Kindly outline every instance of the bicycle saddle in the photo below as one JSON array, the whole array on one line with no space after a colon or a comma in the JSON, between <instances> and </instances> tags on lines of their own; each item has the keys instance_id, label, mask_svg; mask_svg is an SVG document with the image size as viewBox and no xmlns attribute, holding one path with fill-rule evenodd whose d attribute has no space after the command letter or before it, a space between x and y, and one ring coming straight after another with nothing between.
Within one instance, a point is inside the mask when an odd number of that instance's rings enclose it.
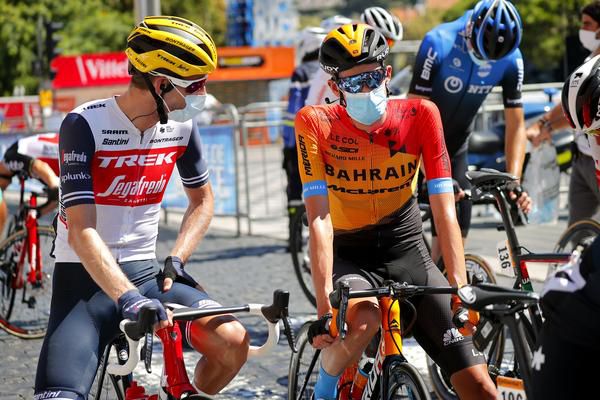
<instances>
[{"instance_id":1,"label":"bicycle saddle","mask_svg":"<svg viewBox=\"0 0 600 400\"><path fill-rule=\"evenodd\" d=\"M507 305L514 302L527 305L538 303L540 298L538 294L533 292L512 289L506 288L491 284L479 284L477 285L468 285L464 286L458 290L458 296L467 308L477 311L482 311L487 305Z\"/></svg>"},{"instance_id":2,"label":"bicycle saddle","mask_svg":"<svg viewBox=\"0 0 600 400\"><path fill-rule=\"evenodd\" d=\"M501 186L509 182L515 181L518 179L516 177L508 173L500 172L496 170L484 168L478 171L467 171L466 174L467 179L476 187L487 186Z\"/></svg>"}]
</instances>

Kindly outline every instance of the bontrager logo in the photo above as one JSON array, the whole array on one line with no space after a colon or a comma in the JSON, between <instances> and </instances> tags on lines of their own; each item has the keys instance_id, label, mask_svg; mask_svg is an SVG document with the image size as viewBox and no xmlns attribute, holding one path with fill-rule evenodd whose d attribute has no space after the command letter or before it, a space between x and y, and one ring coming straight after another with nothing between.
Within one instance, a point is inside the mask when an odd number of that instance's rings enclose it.
<instances>
[{"instance_id":1,"label":"bontrager logo","mask_svg":"<svg viewBox=\"0 0 600 400\"><path fill-rule=\"evenodd\" d=\"M151 166L167 164L171 164L175 162L174 157L178 152L174 151L169 153L137 155L130 155L111 157L98 157L101 161L99 167L102 168L120 168L124 166L132 167L135 166Z\"/></svg>"},{"instance_id":2,"label":"bontrager logo","mask_svg":"<svg viewBox=\"0 0 600 400\"><path fill-rule=\"evenodd\" d=\"M451 328L446 331L443 336L443 345L446 346L463 341L464 339L463 335L461 334L457 328Z\"/></svg>"},{"instance_id":3,"label":"bontrager logo","mask_svg":"<svg viewBox=\"0 0 600 400\"><path fill-rule=\"evenodd\" d=\"M129 181L125 181L126 175L122 175L115 177L113 181L105 192L96 195L99 197L118 196L120 198L139 196L144 196L163 192L164 189L167 183L166 174L162 174L159 180L153 181L147 181L146 176L142 176L139 180Z\"/></svg>"},{"instance_id":4,"label":"bontrager logo","mask_svg":"<svg viewBox=\"0 0 600 400\"><path fill-rule=\"evenodd\" d=\"M183 136L179 136L177 137L173 137L157 138L150 140L150 144L161 143L167 142L171 142L183 140Z\"/></svg>"},{"instance_id":5,"label":"bontrager logo","mask_svg":"<svg viewBox=\"0 0 600 400\"><path fill-rule=\"evenodd\" d=\"M121 135L128 134L128 130L109 130L103 129L101 133L104 135Z\"/></svg>"},{"instance_id":6,"label":"bontrager logo","mask_svg":"<svg viewBox=\"0 0 600 400\"><path fill-rule=\"evenodd\" d=\"M63 152L63 162L67 164L75 162L78 163L83 163L87 162L87 156L84 152L78 153L74 152L76 151L72 151L70 152Z\"/></svg>"}]
</instances>

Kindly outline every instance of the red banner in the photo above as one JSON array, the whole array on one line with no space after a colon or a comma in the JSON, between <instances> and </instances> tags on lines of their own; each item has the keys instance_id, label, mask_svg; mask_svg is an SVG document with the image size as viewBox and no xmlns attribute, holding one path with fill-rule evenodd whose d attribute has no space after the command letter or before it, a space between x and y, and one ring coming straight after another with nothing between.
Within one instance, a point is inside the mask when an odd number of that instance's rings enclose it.
<instances>
[{"instance_id":1,"label":"red banner","mask_svg":"<svg viewBox=\"0 0 600 400\"><path fill-rule=\"evenodd\" d=\"M59 56L52 61L52 68L57 71L56 76L52 83L54 88L82 87L128 84L131 76L127 72L128 62L124 52L114 52L116 53L88 54L76 56Z\"/></svg>"}]
</instances>

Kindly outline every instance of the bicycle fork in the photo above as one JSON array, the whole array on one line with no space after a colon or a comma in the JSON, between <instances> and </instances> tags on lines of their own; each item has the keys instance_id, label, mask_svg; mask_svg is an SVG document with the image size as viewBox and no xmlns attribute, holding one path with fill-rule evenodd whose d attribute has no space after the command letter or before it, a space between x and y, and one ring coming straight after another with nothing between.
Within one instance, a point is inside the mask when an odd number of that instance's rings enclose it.
<instances>
[{"instance_id":1,"label":"bicycle fork","mask_svg":"<svg viewBox=\"0 0 600 400\"><path fill-rule=\"evenodd\" d=\"M182 334L178 322L174 322L173 326L158 330L156 333L161 340L163 347L163 356L164 364L161 379L161 384L174 398L179 399L184 394L196 393L196 391L190 383L183 358L182 341Z\"/></svg>"}]
</instances>

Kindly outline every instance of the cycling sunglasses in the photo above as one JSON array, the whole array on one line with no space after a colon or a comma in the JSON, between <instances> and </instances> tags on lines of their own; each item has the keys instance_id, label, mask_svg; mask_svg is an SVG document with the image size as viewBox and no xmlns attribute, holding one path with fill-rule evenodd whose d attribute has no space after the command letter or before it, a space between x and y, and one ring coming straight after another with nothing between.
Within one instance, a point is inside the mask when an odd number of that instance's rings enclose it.
<instances>
[{"instance_id":1,"label":"cycling sunglasses","mask_svg":"<svg viewBox=\"0 0 600 400\"><path fill-rule=\"evenodd\" d=\"M154 72L153 75L165 77L171 84L173 86L180 87L184 89L185 94L192 94L206 87L207 80L207 74L201 78L197 80L186 80L170 77L166 75Z\"/></svg>"},{"instance_id":2,"label":"cycling sunglasses","mask_svg":"<svg viewBox=\"0 0 600 400\"><path fill-rule=\"evenodd\" d=\"M354 94L359 93L364 85L366 84L368 88L372 90L378 88L382 83L386 77L386 71L383 69L377 69L377 70L365 72L347 77L337 79L336 83L340 89L346 92Z\"/></svg>"}]
</instances>

